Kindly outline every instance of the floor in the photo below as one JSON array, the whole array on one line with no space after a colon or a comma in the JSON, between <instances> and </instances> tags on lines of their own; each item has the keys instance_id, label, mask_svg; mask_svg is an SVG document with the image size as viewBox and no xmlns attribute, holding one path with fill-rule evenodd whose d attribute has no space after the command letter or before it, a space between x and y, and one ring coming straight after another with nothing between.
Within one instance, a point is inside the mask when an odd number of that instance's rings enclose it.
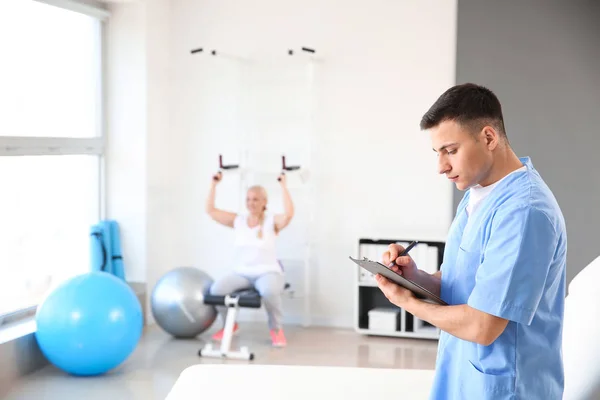
<instances>
[{"instance_id":1,"label":"floor","mask_svg":"<svg viewBox=\"0 0 600 400\"><path fill-rule=\"evenodd\" d=\"M199 358L197 352L212 333L212 329L192 340L174 340L155 325L147 329L134 353L119 367L102 376L89 378L78 378L69 376L52 366L46 367L18 382L5 400L27 399L101 399L105 400L164 399L182 371L189 366L201 363L241 363L291 365L310 365L387 368L434 369L438 341L428 340L365 336L360 335L349 329L286 327L288 346L282 349L271 348L265 324L248 322L241 325L242 330L233 345L248 346L256 357L254 361L227 361Z\"/></svg>"}]
</instances>

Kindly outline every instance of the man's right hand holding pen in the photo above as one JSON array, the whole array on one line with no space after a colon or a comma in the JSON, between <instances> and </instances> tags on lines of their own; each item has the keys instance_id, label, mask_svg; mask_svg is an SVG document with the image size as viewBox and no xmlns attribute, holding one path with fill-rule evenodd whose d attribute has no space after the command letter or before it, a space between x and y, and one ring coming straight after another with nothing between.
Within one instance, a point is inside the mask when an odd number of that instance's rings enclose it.
<instances>
[{"instance_id":1,"label":"man's right hand holding pen","mask_svg":"<svg viewBox=\"0 0 600 400\"><path fill-rule=\"evenodd\" d=\"M412 258L408 253L418 242L415 241L405 248L401 245L397 244L390 244L387 251L383 253L382 260L383 264L387 266L407 279L416 283L440 297L441 277L441 272L438 271L437 273L433 275L419 269Z\"/></svg>"}]
</instances>

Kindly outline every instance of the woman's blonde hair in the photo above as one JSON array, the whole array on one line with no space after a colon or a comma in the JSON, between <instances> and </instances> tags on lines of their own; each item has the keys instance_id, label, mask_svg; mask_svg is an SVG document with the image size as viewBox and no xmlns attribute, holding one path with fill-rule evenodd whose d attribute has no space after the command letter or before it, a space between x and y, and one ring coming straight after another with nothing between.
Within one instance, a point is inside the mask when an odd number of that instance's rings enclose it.
<instances>
[{"instance_id":1,"label":"woman's blonde hair","mask_svg":"<svg viewBox=\"0 0 600 400\"><path fill-rule=\"evenodd\" d=\"M266 204L268 201L268 197L267 192L265 188L259 185L254 185L254 186L249 187L248 192L252 191L259 194L259 196L263 198ZM267 208L266 205L265 206L261 213L259 217L259 226L258 238L262 239L263 237L263 229L265 216L265 212ZM277 229L275 226L275 230L277 234Z\"/></svg>"}]
</instances>

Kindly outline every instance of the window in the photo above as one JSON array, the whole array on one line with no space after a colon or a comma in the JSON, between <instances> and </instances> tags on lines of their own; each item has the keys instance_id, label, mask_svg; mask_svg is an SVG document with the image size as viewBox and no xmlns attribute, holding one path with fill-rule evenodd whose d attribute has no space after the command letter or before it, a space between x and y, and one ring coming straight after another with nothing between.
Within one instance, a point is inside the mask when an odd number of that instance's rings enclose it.
<instances>
[{"instance_id":1,"label":"window","mask_svg":"<svg viewBox=\"0 0 600 400\"><path fill-rule=\"evenodd\" d=\"M0 200L0 316L18 313L36 306L51 289L66 279L89 270L89 228L101 218L101 165L103 154L102 123L102 18L81 13L87 8L70 0L52 1L73 8L69 9L32 0L1 0L0 5L0 48L4 49L0 69Z\"/></svg>"},{"instance_id":2,"label":"window","mask_svg":"<svg viewBox=\"0 0 600 400\"><path fill-rule=\"evenodd\" d=\"M2 269L0 291L5 300L0 306L0 314L36 305L51 286L78 273L89 271L89 228L98 218L98 156L68 156L36 156L0 157L0 180L4 194L0 198L0 262Z\"/></svg>"}]
</instances>

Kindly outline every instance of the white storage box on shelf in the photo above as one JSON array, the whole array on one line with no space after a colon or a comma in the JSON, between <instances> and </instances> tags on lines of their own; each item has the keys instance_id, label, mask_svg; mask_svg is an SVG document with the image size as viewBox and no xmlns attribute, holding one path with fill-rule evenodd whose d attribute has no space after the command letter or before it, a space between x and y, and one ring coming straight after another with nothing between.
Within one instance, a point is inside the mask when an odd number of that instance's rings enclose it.
<instances>
[{"instance_id":1,"label":"white storage box on shelf","mask_svg":"<svg viewBox=\"0 0 600 400\"><path fill-rule=\"evenodd\" d=\"M368 328L375 331L384 332L396 332L399 327L399 321L400 309L397 309L385 307L381 307L379 308L375 308L369 311L368 312Z\"/></svg>"}]
</instances>

